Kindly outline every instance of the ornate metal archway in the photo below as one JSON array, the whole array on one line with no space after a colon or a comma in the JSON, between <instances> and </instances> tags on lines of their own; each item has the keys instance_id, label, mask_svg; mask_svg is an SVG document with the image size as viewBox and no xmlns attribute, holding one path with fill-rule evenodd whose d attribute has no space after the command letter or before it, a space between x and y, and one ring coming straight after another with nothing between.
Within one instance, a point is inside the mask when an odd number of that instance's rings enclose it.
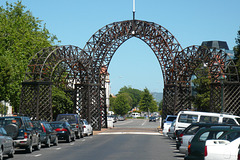
<instances>
[{"instance_id":1,"label":"ornate metal archway","mask_svg":"<svg viewBox=\"0 0 240 160\"><path fill-rule=\"evenodd\" d=\"M222 75L231 83L234 78L234 83L239 84L238 76L233 63L226 55L224 51L211 49L195 46L191 46L183 49L174 36L168 30L161 26L152 22L135 20L115 22L105 26L96 32L88 41L83 49L72 46L51 47L38 52L29 64L26 74L26 80L23 84L22 101L20 108L21 111L27 110L29 114L36 119L43 118L45 113L51 110L51 103L45 108L41 106L42 102L51 102L51 95L41 90L42 82L47 83L51 86L51 81L60 84L63 73L68 73L63 82L67 82L66 86L71 89L74 89L75 111L92 124L95 130L99 130L103 127L107 127L106 114L105 76L101 70L103 67L107 70L113 56L116 51L124 42L133 37L139 38L150 47L157 58L162 71L164 83L164 106L163 110L164 116L168 114L177 114L181 109L191 108L189 97L191 93L191 77L196 67L203 62L207 63L211 74L212 83L219 83L218 77ZM31 83L38 83L39 87L35 87L35 92L30 100L27 94L33 88ZM215 98L213 105L216 105L218 100ZM34 113L34 107L37 108L37 112ZM50 91L52 87L45 87ZM238 90L238 100L240 96Z\"/></svg>"}]
</instances>

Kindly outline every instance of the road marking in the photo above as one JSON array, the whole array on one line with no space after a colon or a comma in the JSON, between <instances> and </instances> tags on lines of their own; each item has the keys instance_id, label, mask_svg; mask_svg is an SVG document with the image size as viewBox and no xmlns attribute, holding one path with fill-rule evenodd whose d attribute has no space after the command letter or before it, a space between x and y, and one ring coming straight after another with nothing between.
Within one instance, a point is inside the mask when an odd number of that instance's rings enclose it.
<instances>
[{"instance_id":1,"label":"road marking","mask_svg":"<svg viewBox=\"0 0 240 160\"><path fill-rule=\"evenodd\" d=\"M36 154L38 155L34 155L34 157L38 157L42 155L43 154Z\"/></svg>"},{"instance_id":2,"label":"road marking","mask_svg":"<svg viewBox=\"0 0 240 160\"><path fill-rule=\"evenodd\" d=\"M99 135L114 135L121 134L119 135L123 134L127 134L125 135L130 134L145 135L160 135L160 133L146 132L102 132L104 133L99 133Z\"/></svg>"},{"instance_id":3,"label":"road marking","mask_svg":"<svg viewBox=\"0 0 240 160\"><path fill-rule=\"evenodd\" d=\"M146 124L145 123L148 121L146 119L142 124L142 126Z\"/></svg>"},{"instance_id":4,"label":"road marking","mask_svg":"<svg viewBox=\"0 0 240 160\"><path fill-rule=\"evenodd\" d=\"M71 143L70 144L70 145L74 145L74 142L73 142Z\"/></svg>"},{"instance_id":5,"label":"road marking","mask_svg":"<svg viewBox=\"0 0 240 160\"><path fill-rule=\"evenodd\" d=\"M56 150L60 150L62 148L60 147L58 148L56 148Z\"/></svg>"},{"instance_id":6,"label":"road marking","mask_svg":"<svg viewBox=\"0 0 240 160\"><path fill-rule=\"evenodd\" d=\"M85 139L81 140L84 141L85 141Z\"/></svg>"}]
</instances>

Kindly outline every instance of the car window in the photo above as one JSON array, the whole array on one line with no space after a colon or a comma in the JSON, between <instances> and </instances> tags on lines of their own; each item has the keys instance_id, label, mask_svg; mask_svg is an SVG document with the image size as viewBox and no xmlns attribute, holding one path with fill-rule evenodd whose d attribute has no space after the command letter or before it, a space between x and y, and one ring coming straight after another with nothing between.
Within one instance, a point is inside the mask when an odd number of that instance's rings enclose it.
<instances>
[{"instance_id":1,"label":"car window","mask_svg":"<svg viewBox=\"0 0 240 160\"><path fill-rule=\"evenodd\" d=\"M171 121L171 122L175 120L177 118L175 117L168 117L166 121Z\"/></svg>"},{"instance_id":2,"label":"car window","mask_svg":"<svg viewBox=\"0 0 240 160\"><path fill-rule=\"evenodd\" d=\"M75 116L73 115L58 115L57 120L58 121L66 121L75 122L76 120Z\"/></svg>"},{"instance_id":3,"label":"car window","mask_svg":"<svg viewBox=\"0 0 240 160\"><path fill-rule=\"evenodd\" d=\"M219 117L205 116L201 115L200 117L200 121L199 122L213 123L218 123L219 119Z\"/></svg>"},{"instance_id":4,"label":"car window","mask_svg":"<svg viewBox=\"0 0 240 160\"><path fill-rule=\"evenodd\" d=\"M0 128L0 135L3 136L7 136L7 132L4 130L6 129Z\"/></svg>"},{"instance_id":5,"label":"car window","mask_svg":"<svg viewBox=\"0 0 240 160\"><path fill-rule=\"evenodd\" d=\"M220 139L227 140L231 142L232 141L240 137L240 132L238 131L234 131L236 132L232 132L218 138Z\"/></svg>"},{"instance_id":6,"label":"car window","mask_svg":"<svg viewBox=\"0 0 240 160\"><path fill-rule=\"evenodd\" d=\"M198 115L197 117L197 115L185 114L181 114L179 118L178 122L189 123L193 123L197 122Z\"/></svg>"},{"instance_id":7,"label":"car window","mask_svg":"<svg viewBox=\"0 0 240 160\"><path fill-rule=\"evenodd\" d=\"M208 131L204 132L204 133L200 135L199 140L200 141L205 141L209 139L216 139L220 137L224 132L225 131Z\"/></svg>"},{"instance_id":8,"label":"car window","mask_svg":"<svg viewBox=\"0 0 240 160\"><path fill-rule=\"evenodd\" d=\"M204 133L200 135L199 140L200 141L206 141L207 137L209 136L209 132L204 132Z\"/></svg>"},{"instance_id":9,"label":"car window","mask_svg":"<svg viewBox=\"0 0 240 160\"><path fill-rule=\"evenodd\" d=\"M0 121L0 126L4 126L3 127L10 124L16 124L20 129L22 125L22 122L20 118L14 117L7 117L5 118L1 118Z\"/></svg>"},{"instance_id":10,"label":"car window","mask_svg":"<svg viewBox=\"0 0 240 160\"><path fill-rule=\"evenodd\" d=\"M63 123L51 123L51 125L54 129L59 128L63 128Z\"/></svg>"},{"instance_id":11,"label":"car window","mask_svg":"<svg viewBox=\"0 0 240 160\"><path fill-rule=\"evenodd\" d=\"M39 130L42 130L42 127L40 123L36 121L33 121L32 123L35 128Z\"/></svg>"},{"instance_id":12,"label":"car window","mask_svg":"<svg viewBox=\"0 0 240 160\"><path fill-rule=\"evenodd\" d=\"M199 129L201 127L197 126L192 126L192 127L188 129L185 133L185 135L192 135L196 133Z\"/></svg>"},{"instance_id":13,"label":"car window","mask_svg":"<svg viewBox=\"0 0 240 160\"><path fill-rule=\"evenodd\" d=\"M223 123L232 124L238 124L233 120L235 119L229 118L223 118Z\"/></svg>"}]
</instances>

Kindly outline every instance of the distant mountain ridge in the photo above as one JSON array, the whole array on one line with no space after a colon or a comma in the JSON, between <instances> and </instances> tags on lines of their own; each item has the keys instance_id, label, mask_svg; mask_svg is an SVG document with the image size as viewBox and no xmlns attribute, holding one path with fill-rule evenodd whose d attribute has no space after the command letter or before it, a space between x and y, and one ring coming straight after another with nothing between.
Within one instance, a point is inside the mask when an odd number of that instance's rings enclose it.
<instances>
[{"instance_id":1,"label":"distant mountain ridge","mask_svg":"<svg viewBox=\"0 0 240 160\"><path fill-rule=\"evenodd\" d=\"M157 92L153 92L151 93L156 101L159 102L163 99L163 93Z\"/></svg>"}]
</instances>

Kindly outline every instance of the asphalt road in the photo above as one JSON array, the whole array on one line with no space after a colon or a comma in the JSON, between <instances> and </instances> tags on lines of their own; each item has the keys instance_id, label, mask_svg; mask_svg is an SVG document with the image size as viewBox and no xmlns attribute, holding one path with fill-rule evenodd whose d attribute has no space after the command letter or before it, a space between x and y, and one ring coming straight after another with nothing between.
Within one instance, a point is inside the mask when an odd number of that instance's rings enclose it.
<instances>
[{"instance_id":1,"label":"asphalt road","mask_svg":"<svg viewBox=\"0 0 240 160\"><path fill-rule=\"evenodd\" d=\"M156 129L159 125L158 122L148 122L148 120L127 120L114 123L114 128L105 130L95 135L76 140L75 142L68 143L62 142L57 146L53 146L50 148L43 148L39 151L35 151L31 154L27 154L21 150L16 151L15 157L12 159L23 160L78 160L82 159L87 160L166 160L183 159L183 156L173 149L175 149L175 145L174 141L167 138L159 134Z\"/></svg>"}]
</instances>

